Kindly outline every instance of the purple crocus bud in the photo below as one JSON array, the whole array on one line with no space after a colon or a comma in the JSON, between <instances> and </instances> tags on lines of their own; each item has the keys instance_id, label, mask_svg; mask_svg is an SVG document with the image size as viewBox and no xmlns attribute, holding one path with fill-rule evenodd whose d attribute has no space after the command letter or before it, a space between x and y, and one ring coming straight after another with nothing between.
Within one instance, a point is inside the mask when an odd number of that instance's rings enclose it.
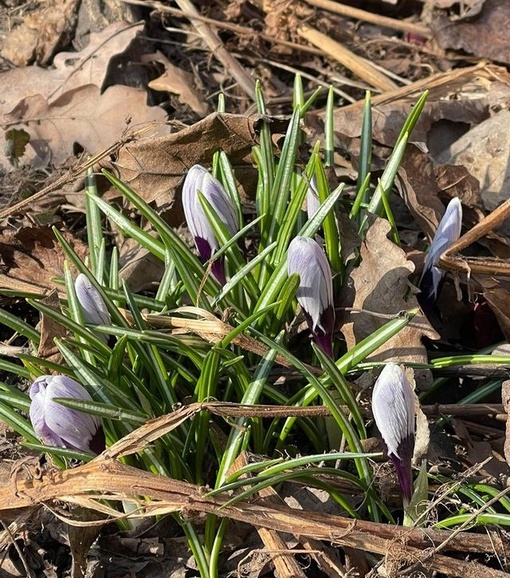
<instances>
[{"instance_id":1,"label":"purple crocus bud","mask_svg":"<svg viewBox=\"0 0 510 578\"><path fill-rule=\"evenodd\" d=\"M335 320L335 315L333 303L333 292L332 273L326 255L317 242L311 238L298 236L291 241L288 249L287 266L289 276L295 273L299 275L300 281L297 293L297 299L303 311L308 324L312 332L314 340L321 349L330 356L332 356L332 338Z\"/></svg>"},{"instance_id":2,"label":"purple crocus bud","mask_svg":"<svg viewBox=\"0 0 510 578\"><path fill-rule=\"evenodd\" d=\"M83 386L70 377L62 375L45 375L36 379L30 388L29 395L32 401L30 406L29 417L36 434L45 445L82 451L91 454L101 453L105 448L105 439L101 422L98 417L65 407L52 400L56 398L73 398L79 400L92 401L91 397Z\"/></svg>"},{"instance_id":3,"label":"purple crocus bud","mask_svg":"<svg viewBox=\"0 0 510 578\"><path fill-rule=\"evenodd\" d=\"M206 169L199 165L194 165L189 171L184 181L182 193L183 208L187 225L194 238L195 243L200 256L203 261L208 261L219 248L219 244L209 221L203 209L198 194L199 190L212 207L220 220L232 236L239 231L239 225L234 206L220 182L211 175ZM222 286L226 281L222 259L216 259L212 266L212 273Z\"/></svg>"},{"instance_id":4,"label":"purple crocus bud","mask_svg":"<svg viewBox=\"0 0 510 578\"><path fill-rule=\"evenodd\" d=\"M377 426L388 449L388 455L395 466L405 505L410 502L413 491L411 463L414 450L415 438L415 416L413 391L402 367L394 363L388 363L381 372L374 386L372 398L372 412Z\"/></svg>"},{"instance_id":5,"label":"purple crocus bud","mask_svg":"<svg viewBox=\"0 0 510 578\"><path fill-rule=\"evenodd\" d=\"M462 206L460 200L455 197L449 202L444 215L439 224L432 242L428 250L421 279L419 285L426 298L432 301L436 300L439 292L440 284L444 276L445 271L436 266L441 255L460 237L462 222Z\"/></svg>"},{"instance_id":6,"label":"purple crocus bud","mask_svg":"<svg viewBox=\"0 0 510 578\"><path fill-rule=\"evenodd\" d=\"M83 274L79 274L75 281L75 292L83 312L85 322L94 325L111 325L111 318L101 294L97 290L92 284L87 276Z\"/></svg>"}]
</instances>

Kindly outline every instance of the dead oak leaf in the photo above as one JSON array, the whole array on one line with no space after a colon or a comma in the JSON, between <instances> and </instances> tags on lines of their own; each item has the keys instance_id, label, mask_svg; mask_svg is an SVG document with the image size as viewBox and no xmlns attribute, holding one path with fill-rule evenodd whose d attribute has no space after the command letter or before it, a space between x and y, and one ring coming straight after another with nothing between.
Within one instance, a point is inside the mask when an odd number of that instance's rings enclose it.
<instances>
[{"instance_id":1,"label":"dead oak leaf","mask_svg":"<svg viewBox=\"0 0 510 578\"><path fill-rule=\"evenodd\" d=\"M342 332L350 349L362 340L372 334L400 312L418 307L417 299L410 291L409 277L414 271L414 265L407 258L403 250L393 243L387 236L391 228L386 220L376 217L367 231L365 240L361 247L361 264L351 273L352 291L346 290L341 305L353 307L355 313L344 313L340 320ZM395 360L402 362L427 363L427 354L421 338L425 335L431 339L439 338L423 314L417 314L410 324L376 350L368 359L382 361ZM424 387L428 379L427 374L416 370L415 375L418 388Z\"/></svg>"},{"instance_id":2,"label":"dead oak leaf","mask_svg":"<svg viewBox=\"0 0 510 578\"><path fill-rule=\"evenodd\" d=\"M100 88L103 87L112 57L125 51L139 31L143 28L143 24L134 25L124 22L118 22L109 26L99 33L92 33L88 44L83 50L76 52L61 52L55 56L52 69L42 68L36 65L13 69L0 73L0 82L2 86L2 94L0 100L0 120L6 114L10 112L27 96L39 95L50 102L60 96L63 92L93 83ZM0 130L0 164L8 171L11 167L4 151L5 145L4 136ZM39 159L31 147L23 157L23 164L28 165Z\"/></svg>"},{"instance_id":3,"label":"dead oak leaf","mask_svg":"<svg viewBox=\"0 0 510 578\"><path fill-rule=\"evenodd\" d=\"M54 289L62 291L62 285L57 284L56 280L63 277L63 265L65 258L64 253L56 240L51 228L45 227L27 227L17 231L5 230L0 234L0 254L1 258L0 271L0 287L36 293L48 293ZM88 251L87 246L82 242L72 237L70 233L63 232L64 237L71 244L80 258L84 259Z\"/></svg>"},{"instance_id":4,"label":"dead oak leaf","mask_svg":"<svg viewBox=\"0 0 510 578\"><path fill-rule=\"evenodd\" d=\"M137 127L144 123L163 121L167 115L160 107L150 107L146 105L146 91L121 85L111 86L101 95L99 87L92 85L85 85L63 93L60 97L51 103L40 95L31 96L23 99L10 113L4 116L4 126L24 127L31 137L30 144L35 151L40 165L46 166L50 163L59 167L68 157L76 155L76 144L91 155L109 146L120 138L128 125Z\"/></svg>"},{"instance_id":5,"label":"dead oak leaf","mask_svg":"<svg viewBox=\"0 0 510 578\"><path fill-rule=\"evenodd\" d=\"M53 62L54 68L48 69L37 66L28 66L21 68L16 68L0 73L0 79L2 86L2 97L0 101L0 117L10 112L24 97L39 94L51 101L67 90L90 84L94 84L102 88L107 74L109 64L112 57L123 52L142 28L143 24L134 25L123 22L118 22L109 26L99 33L91 33L89 43L83 50L76 52L60 52L54 58Z\"/></svg>"}]
</instances>

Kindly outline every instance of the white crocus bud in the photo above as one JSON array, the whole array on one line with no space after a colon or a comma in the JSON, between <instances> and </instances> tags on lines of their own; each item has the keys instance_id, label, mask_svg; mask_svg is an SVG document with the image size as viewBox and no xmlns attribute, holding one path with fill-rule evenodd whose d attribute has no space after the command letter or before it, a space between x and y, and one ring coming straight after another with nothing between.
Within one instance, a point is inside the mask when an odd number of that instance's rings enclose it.
<instances>
[{"instance_id":1,"label":"white crocus bud","mask_svg":"<svg viewBox=\"0 0 510 578\"><path fill-rule=\"evenodd\" d=\"M405 504L410 502L413 490L411 464L415 441L415 421L414 394L402 367L394 363L388 363L381 372L374 386L372 398L372 411L375 422L388 449L388 455L395 467Z\"/></svg>"},{"instance_id":2,"label":"white crocus bud","mask_svg":"<svg viewBox=\"0 0 510 578\"><path fill-rule=\"evenodd\" d=\"M461 233L462 219L462 206L460 200L455 197L449 202L444 215L439 224L436 233L430 246L427 252L424 268L419 285L425 297L433 302L437 299L441 282L444 276L445 271L436 266L440 257L453 243L459 239Z\"/></svg>"},{"instance_id":3,"label":"white crocus bud","mask_svg":"<svg viewBox=\"0 0 510 578\"><path fill-rule=\"evenodd\" d=\"M306 194L306 199L307 215L309 220L313 216L320 206L320 202L318 194L316 181L316 177L317 176L313 175L308 186Z\"/></svg>"},{"instance_id":4,"label":"white crocus bud","mask_svg":"<svg viewBox=\"0 0 510 578\"><path fill-rule=\"evenodd\" d=\"M333 298L332 272L325 253L315 240L307 237L296 236L291 242L288 249L287 264L289 276L298 273L300 281L297 293L297 299L303 311L308 324L312 332L314 340L320 348L330 356L332 356L332 337L334 329L335 317Z\"/></svg>"},{"instance_id":5,"label":"white crocus bud","mask_svg":"<svg viewBox=\"0 0 510 578\"><path fill-rule=\"evenodd\" d=\"M85 322L94 325L107 325L111 324L111 318L101 294L97 290L92 284L87 276L83 274L79 274L75 281L75 292L83 312Z\"/></svg>"},{"instance_id":6,"label":"white crocus bud","mask_svg":"<svg viewBox=\"0 0 510 578\"><path fill-rule=\"evenodd\" d=\"M182 198L183 208L187 225L191 233L200 256L203 261L208 261L219 248L219 244L209 221L203 209L197 192L201 192L214 210L221 221L232 236L238 232L239 224L234 207L228 195L219 181L212 176L205 168L199 165L194 165L189 171L183 183ZM220 284L225 284L225 275L222 259L217 259L212 266L212 272Z\"/></svg>"}]
</instances>

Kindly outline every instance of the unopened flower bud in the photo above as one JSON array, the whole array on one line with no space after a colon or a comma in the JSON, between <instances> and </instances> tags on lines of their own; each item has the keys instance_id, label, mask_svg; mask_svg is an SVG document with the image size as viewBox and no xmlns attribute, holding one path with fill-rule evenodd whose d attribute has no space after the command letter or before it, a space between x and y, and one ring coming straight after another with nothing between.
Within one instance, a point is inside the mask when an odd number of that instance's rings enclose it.
<instances>
[{"instance_id":1,"label":"unopened flower bud","mask_svg":"<svg viewBox=\"0 0 510 578\"><path fill-rule=\"evenodd\" d=\"M311 179L306 193L306 201L307 215L309 219L313 216L320 206L320 202L317 189L316 177L314 173Z\"/></svg>"},{"instance_id":2,"label":"unopened flower bud","mask_svg":"<svg viewBox=\"0 0 510 578\"><path fill-rule=\"evenodd\" d=\"M455 242L459 239L461 233L462 219L462 206L460 200L455 197L449 202L444 215L439 224L432 242L427 252L424 268L419 285L425 297L433 302L437 299L441 282L446 272L437 266L440 256Z\"/></svg>"},{"instance_id":3,"label":"unopened flower bud","mask_svg":"<svg viewBox=\"0 0 510 578\"><path fill-rule=\"evenodd\" d=\"M200 256L203 261L208 261L219 248L219 244L217 240L212 227L203 209L198 193L200 191L216 213L219 219L225 226L230 235L235 235L240 228L234 206L220 182L211 175L206 169L199 165L194 165L189 171L184 181L182 193L183 206L186 222L191 233ZM222 259L216 259L212 266L212 272L220 284L225 284L225 275Z\"/></svg>"},{"instance_id":4,"label":"unopened flower bud","mask_svg":"<svg viewBox=\"0 0 510 578\"><path fill-rule=\"evenodd\" d=\"M332 338L334 329L335 315L333 301L333 288L331 268L324 252L315 240L310 238L297 236L291 242L288 249L287 267L289 276L295 273L299 275L300 280L297 292L297 299L303 311L308 324L312 332L314 340L321 349L330 356L332 356Z\"/></svg>"},{"instance_id":5,"label":"unopened flower bud","mask_svg":"<svg viewBox=\"0 0 510 578\"><path fill-rule=\"evenodd\" d=\"M82 309L85 322L94 325L107 325L111 324L111 318L104 301L101 295L92 284L87 276L83 274L79 274L75 281L75 289L76 295Z\"/></svg>"},{"instance_id":6,"label":"unopened flower bud","mask_svg":"<svg viewBox=\"0 0 510 578\"><path fill-rule=\"evenodd\" d=\"M74 409L68 408L54 401L54 398L73 398L79 400L92 401L91 397L83 386L70 377L62 375L45 375L36 379L30 388L29 393L31 400L29 416L35 432L45 445L77 450L92 454L101 453L105 448L105 438L100 419L96 416L90 415Z\"/></svg>"},{"instance_id":7,"label":"unopened flower bud","mask_svg":"<svg viewBox=\"0 0 510 578\"><path fill-rule=\"evenodd\" d=\"M381 372L374 386L372 398L372 411L375 422L388 449L388 455L395 467L405 504L410 502L413 490L411 465L415 441L415 420L414 397L412 389L402 367L394 363L388 363Z\"/></svg>"}]
</instances>

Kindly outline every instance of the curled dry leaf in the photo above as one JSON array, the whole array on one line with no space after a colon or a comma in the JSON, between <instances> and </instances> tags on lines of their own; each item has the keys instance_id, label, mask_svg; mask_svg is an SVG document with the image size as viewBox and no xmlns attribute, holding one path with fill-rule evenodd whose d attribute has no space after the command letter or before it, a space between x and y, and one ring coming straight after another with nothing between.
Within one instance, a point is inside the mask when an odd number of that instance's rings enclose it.
<instances>
[{"instance_id":1,"label":"curled dry leaf","mask_svg":"<svg viewBox=\"0 0 510 578\"><path fill-rule=\"evenodd\" d=\"M438 197L438 189L434 173L434 166L428 155L420 150L417 146L410 144L407 149L398 171L397 188L406 205L422 230L428 238L432 240L444 210L444 206Z\"/></svg>"},{"instance_id":2,"label":"curled dry leaf","mask_svg":"<svg viewBox=\"0 0 510 578\"><path fill-rule=\"evenodd\" d=\"M480 287L480 291L485 299L488 303L498 322L500 328L507 340L510 340L510 283L506 278L484 275L474 275L473 279Z\"/></svg>"},{"instance_id":3,"label":"curled dry leaf","mask_svg":"<svg viewBox=\"0 0 510 578\"><path fill-rule=\"evenodd\" d=\"M409 138L410 142L428 143L429 147L428 136L432 126L439 121L447 120L457 123L475 124L487 118L489 105L487 85L479 88L480 97L476 99L464 98L459 94L459 100L434 100L434 96L439 99L452 92L454 88L436 92L432 91L413 131ZM373 137L375 142L393 147L403 125L418 97L415 98L398 100L375 106L372 113L373 117ZM340 134L352 138L359 138L361 133L363 109L359 107L344 107L336 110L334 114L335 129Z\"/></svg>"},{"instance_id":4,"label":"curled dry leaf","mask_svg":"<svg viewBox=\"0 0 510 578\"><path fill-rule=\"evenodd\" d=\"M112 86L101 94L99 87L92 85L85 85L66 92L50 104L42 95L31 96L23 99L4 119L7 126L23 127L31 136L30 144L37 154L35 164L45 166L49 164L60 165L69 157L75 154L77 145L89 154L93 154L110 145L120 138L128 126L136 127L144 123L163 121L167 115L161 108L146 106L146 94L144 90L118 85Z\"/></svg>"},{"instance_id":5,"label":"curled dry leaf","mask_svg":"<svg viewBox=\"0 0 510 578\"><path fill-rule=\"evenodd\" d=\"M201 117L206 116L209 111L209 107L195 86L194 75L178 67L169 61L159 50L156 54L142 55L142 62L158 62L165 67L165 72L159 77L149 82L148 86L153 90L167 92L177 94L181 103L190 107L195 113Z\"/></svg>"},{"instance_id":6,"label":"curled dry leaf","mask_svg":"<svg viewBox=\"0 0 510 578\"><path fill-rule=\"evenodd\" d=\"M391 227L385 219L376 218L369 227L365 240L361 248L361 265L352 272L352 290L345 289L341 305L354 308L355 312L342 312L340 328L346 340L348 349L351 349L364 338L369 336L401 311L419 307L416 298L411 292L409 277L414 271L414 265L407 258L403 250L396 246L387 236ZM440 338L423 314L418 314L413 318L412 322L384 344L369 358L373 360L422 363L427 363L427 353L422 341L423 336L433 339ZM415 371L415 377L418 388L423 388L428 384L430 377L427 371Z\"/></svg>"}]
</instances>

